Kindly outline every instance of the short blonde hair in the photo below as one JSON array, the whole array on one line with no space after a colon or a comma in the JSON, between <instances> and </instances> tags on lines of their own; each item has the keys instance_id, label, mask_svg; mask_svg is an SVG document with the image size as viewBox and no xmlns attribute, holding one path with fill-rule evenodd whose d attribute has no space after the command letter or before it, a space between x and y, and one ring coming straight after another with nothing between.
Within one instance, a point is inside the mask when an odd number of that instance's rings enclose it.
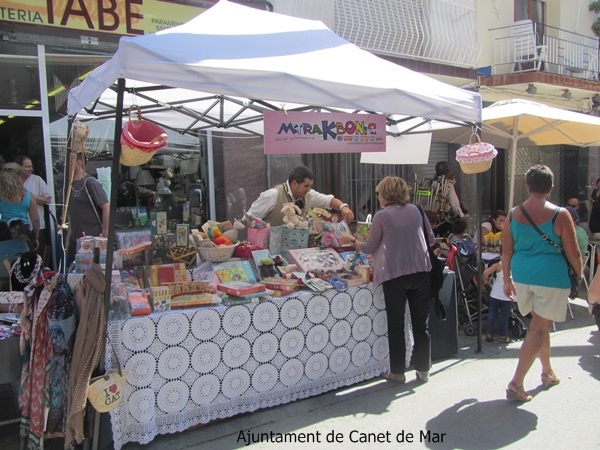
<instances>
[{"instance_id":1,"label":"short blonde hair","mask_svg":"<svg viewBox=\"0 0 600 450\"><path fill-rule=\"evenodd\" d=\"M410 188L406 182L406 181L399 177L387 176L376 186L376 192L380 194L387 204L398 204L403 205L410 202Z\"/></svg>"},{"instance_id":2,"label":"short blonde hair","mask_svg":"<svg viewBox=\"0 0 600 450\"><path fill-rule=\"evenodd\" d=\"M1 170L9 170L14 172L21 177L23 170L21 165L14 162L10 162L3 165Z\"/></svg>"},{"instance_id":3,"label":"short blonde hair","mask_svg":"<svg viewBox=\"0 0 600 450\"><path fill-rule=\"evenodd\" d=\"M22 168L21 166L15 163L6 163L0 171L0 200L1 200L14 204L19 202L23 199L25 192L21 178Z\"/></svg>"}]
</instances>

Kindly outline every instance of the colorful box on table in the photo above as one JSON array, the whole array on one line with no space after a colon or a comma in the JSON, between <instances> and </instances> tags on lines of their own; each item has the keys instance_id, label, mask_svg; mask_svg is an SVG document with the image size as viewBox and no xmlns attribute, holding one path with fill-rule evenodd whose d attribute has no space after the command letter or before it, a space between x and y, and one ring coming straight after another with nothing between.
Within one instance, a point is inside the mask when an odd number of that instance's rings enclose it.
<instances>
[{"instance_id":1,"label":"colorful box on table","mask_svg":"<svg viewBox=\"0 0 600 450\"><path fill-rule=\"evenodd\" d=\"M131 308L131 316L143 316L148 315L152 313L152 308L146 292L142 290L130 290L128 294L128 298Z\"/></svg>"},{"instance_id":2,"label":"colorful box on table","mask_svg":"<svg viewBox=\"0 0 600 450\"><path fill-rule=\"evenodd\" d=\"M298 290L298 280L291 278L286 278L271 277L267 278L263 278L260 282L265 285L266 288L278 291L287 291L290 293Z\"/></svg>"},{"instance_id":3,"label":"colorful box on table","mask_svg":"<svg viewBox=\"0 0 600 450\"><path fill-rule=\"evenodd\" d=\"M94 237L90 236L85 236L80 238L77 238L76 243L76 254L93 254L94 244Z\"/></svg>"},{"instance_id":4,"label":"colorful box on table","mask_svg":"<svg viewBox=\"0 0 600 450\"><path fill-rule=\"evenodd\" d=\"M161 265L144 266L144 272L145 284L147 288L160 286L166 283L180 282L184 282L188 281L187 271L185 265L186 264L165 264Z\"/></svg>"},{"instance_id":5,"label":"colorful box on table","mask_svg":"<svg viewBox=\"0 0 600 450\"><path fill-rule=\"evenodd\" d=\"M278 226L270 228L269 249L270 253L274 255L279 254L286 250L302 248L307 248L309 241L309 227L296 227L290 230L285 226Z\"/></svg>"},{"instance_id":6,"label":"colorful box on table","mask_svg":"<svg viewBox=\"0 0 600 450\"><path fill-rule=\"evenodd\" d=\"M152 235L152 249L168 249L171 247L176 245L176 236L173 232L160 235Z\"/></svg>"},{"instance_id":7,"label":"colorful box on table","mask_svg":"<svg viewBox=\"0 0 600 450\"><path fill-rule=\"evenodd\" d=\"M249 295L261 293L265 293L266 289L264 285L259 283L253 283L242 281L231 281L220 283L217 287L218 290L224 292L229 295L233 295L239 297L244 297Z\"/></svg>"},{"instance_id":8,"label":"colorful box on table","mask_svg":"<svg viewBox=\"0 0 600 450\"><path fill-rule=\"evenodd\" d=\"M159 286L150 288L152 297L153 304L153 308L154 312L162 312L167 311L171 309L171 299L172 297L170 288L167 286Z\"/></svg>"},{"instance_id":9,"label":"colorful box on table","mask_svg":"<svg viewBox=\"0 0 600 450\"><path fill-rule=\"evenodd\" d=\"M150 263L151 251L150 252L151 242L146 242L126 248L117 250L114 254L114 263L116 268L119 269L123 268L128 269L138 266L146 265Z\"/></svg>"},{"instance_id":10,"label":"colorful box on table","mask_svg":"<svg viewBox=\"0 0 600 450\"><path fill-rule=\"evenodd\" d=\"M326 271L342 271L344 261L334 249L330 248L307 248L305 249L294 249L288 250L286 258L290 263L295 263L303 272Z\"/></svg>"},{"instance_id":11,"label":"colorful box on table","mask_svg":"<svg viewBox=\"0 0 600 450\"><path fill-rule=\"evenodd\" d=\"M79 253L75 255L74 264L74 273L82 274L89 270L93 262L93 254L84 253L80 254ZM106 264L106 253L100 253L99 264Z\"/></svg>"}]
</instances>

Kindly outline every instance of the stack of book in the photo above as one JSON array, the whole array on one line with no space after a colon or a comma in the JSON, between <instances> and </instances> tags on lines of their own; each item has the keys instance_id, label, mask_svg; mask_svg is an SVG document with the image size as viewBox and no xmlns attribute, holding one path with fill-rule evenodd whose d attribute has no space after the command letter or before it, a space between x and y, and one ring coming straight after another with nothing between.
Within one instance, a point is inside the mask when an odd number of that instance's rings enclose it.
<instances>
[{"instance_id":1,"label":"stack of book","mask_svg":"<svg viewBox=\"0 0 600 450\"><path fill-rule=\"evenodd\" d=\"M268 277L262 279L260 283L264 284L269 290L273 291L273 296L285 296L297 291L299 287L297 279L290 279L278 277Z\"/></svg>"},{"instance_id":2,"label":"stack of book","mask_svg":"<svg viewBox=\"0 0 600 450\"><path fill-rule=\"evenodd\" d=\"M227 282L222 282L217 285L217 289L227 294L227 295L244 299L251 299L257 297L263 296L267 294L265 285L259 283L255 283L244 281L229 281Z\"/></svg>"}]
</instances>

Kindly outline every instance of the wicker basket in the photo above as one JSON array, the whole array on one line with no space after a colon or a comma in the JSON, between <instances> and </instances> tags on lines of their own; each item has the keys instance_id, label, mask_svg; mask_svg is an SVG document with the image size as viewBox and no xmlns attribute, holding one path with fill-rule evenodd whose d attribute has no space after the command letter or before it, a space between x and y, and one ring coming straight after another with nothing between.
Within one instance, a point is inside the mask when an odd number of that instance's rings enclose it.
<instances>
[{"instance_id":1,"label":"wicker basket","mask_svg":"<svg viewBox=\"0 0 600 450\"><path fill-rule=\"evenodd\" d=\"M492 160L488 161L482 161L478 162L470 163L459 162L462 172L466 174L472 174L481 173L486 171L490 169L492 164Z\"/></svg>"},{"instance_id":2,"label":"wicker basket","mask_svg":"<svg viewBox=\"0 0 600 450\"><path fill-rule=\"evenodd\" d=\"M201 242L201 244L198 248L198 252L200 256L204 261L217 262L223 262L228 260L232 257L236 247L237 247L238 243L226 246L218 246L210 241L206 240Z\"/></svg>"},{"instance_id":3,"label":"wicker basket","mask_svg":"<svg viewBox=\"0 0 600 450\"><path fill-rule=\"evenodd\" d=\"M469 144L459 148L456 152L456 159L459 163L462 171L466 174L474 174L484 172L490 169L493 159L497 156L497 151L490 143L481 142L479 135L475 133L473 133L470 138ZM473 140L475 136L476 142Z\"/></svg>"},{"instance_id":4,"label":"wicker basket","mask_svg":"<svg viewBox=\"0 0 600 450\"><path fill-rule=\"evenodd\" d=\"M138 105L132 105L127 112L130 118L127 124L123 127L120 139L121 145L121 156L120 161L122 165L129 166L134 166L141 165L149 161L156 152L167 144L167 135L161 127L154 123L148 121L142 120L141 111ZM137 108L137 119L131 120L131 113L133 108Z\"/></svg>"}]
</instances>

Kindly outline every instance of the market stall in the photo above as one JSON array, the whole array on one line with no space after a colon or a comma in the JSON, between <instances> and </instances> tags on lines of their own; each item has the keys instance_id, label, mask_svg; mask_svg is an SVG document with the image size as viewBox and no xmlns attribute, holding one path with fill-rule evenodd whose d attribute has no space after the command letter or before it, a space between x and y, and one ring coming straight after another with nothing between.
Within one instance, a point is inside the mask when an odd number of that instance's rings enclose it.
<instances>
[{"instance_id":1,"label":"market stall","mask_svg":"<svg viewBox=\"0 0 600 450\"><path fill-rule=\"evenodd\" d=\"M81 110L98 117L108 117L115 122L112 185L118 185L121 154L120 132L126 110L135 103L149 120L185 132L227 128L256 134L264 109L280 110L322 108L395 114L394 124L402 120L402 115L460 122L479 122L481 115L481 100L479 94L455 88L386 61L349 44L321 23L259 11L222 0L202 15L185 24L147 36L122 38L116 56L89 74L82 84L69 92L69 114L87 117ZM252 409L259 403L253 396L273 397L263 405L278 404L372 377L386 369L380 358L386 352L374 342L383 342L382 326L377 289L368 285L345 292L332 290L320 295L303 292L285 298L233 306L220 306L154 314L148 317L109 322L110 333L120 345L117 353L131 372L126 389L126 399L114 413L113 428L116 444L134 440L147 443L156 433L167 432ZM208 359L207 367L216 363L217 374L198 377L204 370L193 357L195 348L211 349L201 325L217 332L210 340L220 349L235 345L238 353L253 349L258 335L253 313L265 310L266 317L293 309L296 304L298 315L304 347L295 357L290 346L301 338L280 319L269 332L279 342L288 338L287 357L282 351L263 361L251 351L245 362ZM282 367L304 351L302 385L295 393L285 389L292 378ZM346 309L338 313L330 308L323 323L310 322L308 304L337 302ZM306 340L320 330L330 338L322 349L311 353ZM105 264L112 267L115 227L111 213ZM214 398L242 407L209 411ZM349 326L362 339L350 338L336 340L335 327L344 337ZM453 299L454 277L448 277L445 300ZM213 393L212 375L230 386ZM335 373L347 362L356 365L349 375ZM456 317L444 324L456 340ZM262 393L275 379L276 393ZM190 419L181 420L182 411L191 408ZM234 314L240 329L233 331L231 319ZM113 357L107 352L107 368L114 366ZM169 364L180 375L174 378L168 372ZM106 305L112 301L110 290L106 290ZM111 204L116 204L116 193L113 189ZM245 333L254 333L253 339L244 338ZM107 286L113 277L106 271ZM158 341L150 334L158 330ZM307 365L312 356L316 365ZM358 355L351 363L353 351Z\"/></svg>"}]
</instances>

